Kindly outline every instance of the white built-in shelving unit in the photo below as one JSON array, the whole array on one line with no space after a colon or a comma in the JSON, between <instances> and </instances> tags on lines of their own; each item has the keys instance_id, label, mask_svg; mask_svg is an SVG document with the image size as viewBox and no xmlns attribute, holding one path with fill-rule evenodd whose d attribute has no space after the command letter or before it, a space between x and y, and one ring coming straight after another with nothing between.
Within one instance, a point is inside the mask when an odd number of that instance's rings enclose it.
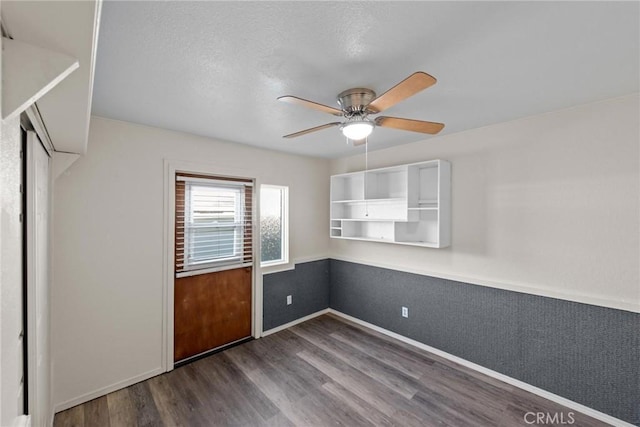
<instances>
[{"instance_id":1,"label":"white built-in shelving unit","mask_svg":"<svg viewBox=\"0 0 640 427\"><path fill-rule=\"evenodd\" d=\"M433 160L416 163L331 176L330 236L333 238L382 242L436 248L446 247L450 245L450 195L451 191L450 174L450 163L444 160Z\"/></svg>"}]
</instances>

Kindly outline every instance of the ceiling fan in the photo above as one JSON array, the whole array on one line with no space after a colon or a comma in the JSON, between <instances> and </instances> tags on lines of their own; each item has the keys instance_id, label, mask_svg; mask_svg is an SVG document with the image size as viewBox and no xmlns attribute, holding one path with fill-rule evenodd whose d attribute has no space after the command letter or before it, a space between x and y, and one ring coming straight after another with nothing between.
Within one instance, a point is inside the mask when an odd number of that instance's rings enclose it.
<instances>
[{"instance_id":1,"label":"ceiling fan","mask_svg":"<svg viewBox=\"0 0 640 427\"><path fill-rule=\"evenodd\" d=\"M433 122L385 116L379 116L372 120L369 116L378 114L409 97L431 86L436 83L436 79L427 73L421 72L416 72L411 75L378 97L373 90L366 88L354 88L343 91L336 97L340 109L321 104L294 96L282 96L276 99L289 103L300 105L337 116L344 117L344 121L340 122L336 121L283 136L286 138L293 138L338 125L344 136L358 145L363 144L376 126L385 127L428 134L436 134L444 128L444 124Z\"/></svg>"}]
</instances>

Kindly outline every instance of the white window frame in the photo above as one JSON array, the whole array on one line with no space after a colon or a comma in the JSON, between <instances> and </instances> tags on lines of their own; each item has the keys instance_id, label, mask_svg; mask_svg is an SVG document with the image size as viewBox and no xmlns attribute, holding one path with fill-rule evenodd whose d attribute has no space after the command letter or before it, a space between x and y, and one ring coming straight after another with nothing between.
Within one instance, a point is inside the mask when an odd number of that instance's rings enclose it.
<instances>
[{"instance_id":1,"label":"white window frame","mask_svg":"<svg viewBox=\"0 0 640 427\"><path fill-rule=\"evenodd\" d=\"M184 277L196 274L202 274L223 269L243 267L242 260L242 253L237 254L224 258L219 258L215 260L190 261L188 256L187 225L186 227L187 215L187 206L185 206L185 256L184 260L185 264L182 272L178 273L176 277ZM239 189L240 185L229 184L229 182L211 179L211 180L190 177L185 179L179 178L189 184L213 187L217 188L226 187L235 190ZM241 200L237 199L236 216L240 215L241 219L244 215ZM238 222L231 224L226 224L220 227L230 228L234 228L237 234ZM190 190L186 187L185 192L185 204L189 205L188 199ZM239 248L242 248L244 244L244 236L241 234L239 238Z\"/></svg>"},{"instance_id":2,"label":"white window frame","mask_svg":"<svg viewBox=\"0 0 640 427\"><path fill-rule=\"evenodd\" d=\"M185 265L183 271L200 270L206 268L213 268L242 262L242 248L244 244L244 237L242 234L242 219L244 216L244 212L242 208L242 200L244 196L242 193L242 187L233 185L203 182L202 183L185 180L189 184L185 190L185 250L184 261ZM190 235L187 228L193 228L193 224L187 225L187 217L189 217L187 211L191 211L190 195L191 191L190 185L199 185L203 187L224 188L228 188L239 193L236 202L235 216L233 224L209 225L210 228L233 228L234 232L234 242L233 255L223 258L221 257L213 260L191 261L189 257L190 251L188 247L190 243ZM235 236L239 231L240 237ZM239 242L237 245L236 240Z\"/></svg>"},{"instance_id":3,"label":"white window frame","mask_svg":"<svg viewBox=\"0 0 640 427\"><path fill-rule=\"evenodd\" d=\"M276 260L266 261L264 262L260 261L260 267L262 268L288 264L289 262L289 187L285 186L266 184L261 184L260 187L259 200L261 206L262 200L262 189L265 188L276 189L280 190L282 195L281 202L282 204L281 209L282 215L281 219L282 241L281 245L282 249L281 258ZM262 228L261 217L260 219L259 236L261 244L262 242ZM262 255L262 245L260 245L260 254L259 258L261 261Z\"/></svg>"}]
</instances>

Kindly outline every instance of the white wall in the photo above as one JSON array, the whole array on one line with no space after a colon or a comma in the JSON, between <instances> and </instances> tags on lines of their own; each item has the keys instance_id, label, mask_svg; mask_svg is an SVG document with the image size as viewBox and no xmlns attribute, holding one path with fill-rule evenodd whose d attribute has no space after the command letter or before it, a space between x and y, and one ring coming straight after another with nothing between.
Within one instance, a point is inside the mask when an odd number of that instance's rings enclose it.
<instances>
[{"instance_id":1,"label":"white wall","mask_svg":"<svg viewBox=\"0 0 640 427\"><path fill-rule=\"evenodd\" d=\"M23 370L23 361L22 342L19 338L19 334L22 329L22 224L19 218L22 208L20 186L22 181L20 156L21 146L19 118L6 121L1 123L0 152L0 305L0 426L14 425L23 412L22 401L18 399L20 388L20 380Z\"/></svg>"},{"instance_id":2,"label":"white wall","mask_svg":"<svg viewBox=\"0 0 640 427\"><path fill-rule=\"evenodd\" d=\"M640 256L639 252L640 222L639 150L640 126L639 96L636 94L459 133L430 138L423 141L369 153L369 167L373 168L439 158L452 161L452 245L446 249L427 249L388 244L331 239L330 254L337 258L491 286L636 311L640 311ZM363 155L331 161L331 174L365 169ZM370 145L375 146L375 134Z\"/></svg>"},{"instance_id":3,"label":"white wall","mask_svg":"<svg viewBox=\"0 0 640 427\"><path fill-rule=\"evenodd\" d=\"M259 182L290 186L290 255L293 260L326 257L328 253L328 160L291 155L169 131L100 118L91 117L88 153L77 161L56 180L54 192L54 280L52 318L52 334L54 369L54 402L58 409L86 400L105 391L160 372L162 361L162 313L164 205L163 184L164 160L208 163L221 173L235 171L241 175L258 178Z\"/></svg>"},{"instance_id":4,"label":"white wall","mask_svg":"<svg viewBox=\"0 0 640 427\"><path fill-rule=\"evenodd\" d=\"M466 281L473 283L639 311L640 255L639 115L638 94L474 130L427 139L417 143L370 153L371 168L444 157L452 162L453 213L452 246L446 249L429 249L368 242L328 240L328 186L329 162L332 174L363 169L362 155L330 161L295 156L164 130L92 117L88 153L57 179L54 192L54 274L52 334L54 366L54 402L59 409L161 371L162 336L163 230L163 160L212 163L222 171L237 170L262 182L289 186L291 207L291 258L303 259L327 256Z\"/></svg>"}]
</instances>

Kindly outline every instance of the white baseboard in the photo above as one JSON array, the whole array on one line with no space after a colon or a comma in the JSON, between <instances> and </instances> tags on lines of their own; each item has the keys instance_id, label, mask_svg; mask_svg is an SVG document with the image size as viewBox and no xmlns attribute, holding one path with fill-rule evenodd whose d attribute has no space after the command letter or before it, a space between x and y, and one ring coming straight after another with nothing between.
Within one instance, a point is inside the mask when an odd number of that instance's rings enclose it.
<instances>
[{"instance_id":1,"label":"white baseboard","mask_svg":"<svg viewBox=\"0 0 640 427\"><path fill-rule=\"evenodd\" d=\"M398 340L416 347L422 350L427 351L496 379L537 395L554 402L614 426L625 427L634 427L633 425L624 421L578 403L516 379L453 355L396 333L332 309L328 309L328 312L335 315Z\"/></svg>"},{"instance_id":2,"label":"white baseboard","mask_svg":"<svg viewBox=\"0 0 640 427\"><path fill-rule=\"evenodd\" d=\"M14 427L30 427L31 425L31 417L28 415L20 415L15 419L13 424L11 425Z\"/></svg>"},{"instance_id":3,"label":"white baseboard","mask_svg":"<svg viewBox=\"0 0 640 427\"><path fill-rule=\"evenodd\" d=\"M67 401L55 404L54 408L54 412L57 413L78 405L87 402L96 398L104 396L110 393L124 388L143 381L158 375L164 373L163 369L159 367L153 370L147 372L99 389L68 400Z\"/></svg>"},{"instance_id":4,"label":"white baseboard","mask_svg":"<svg viewBox=\"0 0 640 427\"><path fill-rule=\"evenodd\" d=\"M329 313L331 309L327 308L303 317L290 322L271 329L266 331L262 331L261 338L278 332L289 328L298 324L314 318L319 316L325 314Z\"/></svg>"}]
</instances>

